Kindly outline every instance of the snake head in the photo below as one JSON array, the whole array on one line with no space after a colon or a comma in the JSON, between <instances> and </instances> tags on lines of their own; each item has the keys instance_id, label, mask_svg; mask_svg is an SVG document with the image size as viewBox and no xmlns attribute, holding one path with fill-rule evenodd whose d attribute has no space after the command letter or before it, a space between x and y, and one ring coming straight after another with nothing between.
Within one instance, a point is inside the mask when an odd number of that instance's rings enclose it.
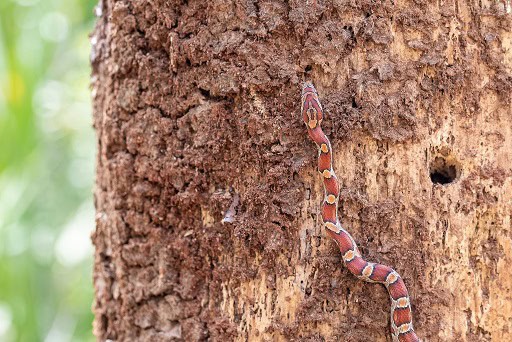
<instances>
[{"instance_id":1,"label":"snake head","mask_svg":"<svg viewBox=\"0 0 512 342\"><path fill-rule=\"evenodd\" d=\"M302 92L301 111L303 118L305 124L307 125L308 129L313 129L317 127L322 122L323 116L322 107L319 100L317 91L311 82L305 82L303 86Z\"/></svg>"}]
</instances>

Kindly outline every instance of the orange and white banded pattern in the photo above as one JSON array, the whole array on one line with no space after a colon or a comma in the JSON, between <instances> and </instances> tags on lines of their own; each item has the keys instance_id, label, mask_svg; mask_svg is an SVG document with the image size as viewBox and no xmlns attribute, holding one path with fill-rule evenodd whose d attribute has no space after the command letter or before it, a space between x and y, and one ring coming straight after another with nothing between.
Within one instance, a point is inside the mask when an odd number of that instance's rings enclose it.
<instances>
[{"instance_id":1,"label":"orange and white banded pattern","mask_svg":"<svg viewBox=\"0 0 512 342\"><path fill-rule=\"evenodd\" d=\"M338 181L332 165L332 149L330 141L321 129L321 123L324 116L317 92L312 83L306 82L303 87L301 112L309 135L319 148L318 169L323 179L325 195L321 210L322 219L328 235L335 240L341 252L344 263L352 274L365 281L383 284L386 288L391 298L391 324L393 341L404 342L416 342L420 341L413 329L410 301L407 289L400 275L390 267L375 263L368 262L363 259L353 238L347 231L343 229L338 219L337 212L340 190Z\"/></svg>"}]
</instances>

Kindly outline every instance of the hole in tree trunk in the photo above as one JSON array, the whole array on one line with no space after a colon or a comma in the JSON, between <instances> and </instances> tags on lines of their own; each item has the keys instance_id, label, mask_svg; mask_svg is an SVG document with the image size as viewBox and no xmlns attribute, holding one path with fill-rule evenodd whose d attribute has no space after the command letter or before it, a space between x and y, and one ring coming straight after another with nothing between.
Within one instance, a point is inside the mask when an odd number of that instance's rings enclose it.
<instances>
[{"instance_id":1,"label":"hole in tree trunk","mask_svg":"<svg viewBox=\"0 0 512 342\"><path fill-rule=\"evenodd\" d=\"M432 183L445 185L454 182L459 177L460 173L460 165L453 157L449 156L448 157L442 156L436 156L433 160L430 165L430 176Z\"/></svg>"}]
</instances>

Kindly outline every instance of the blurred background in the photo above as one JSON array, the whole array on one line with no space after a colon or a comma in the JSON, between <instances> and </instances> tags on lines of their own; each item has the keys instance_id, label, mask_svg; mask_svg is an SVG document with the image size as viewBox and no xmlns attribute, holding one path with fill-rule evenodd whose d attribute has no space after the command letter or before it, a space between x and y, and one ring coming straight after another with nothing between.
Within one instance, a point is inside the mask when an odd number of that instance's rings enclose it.
<instances>
[{"instance_id":1,"label":"blurred background","mask_svg":"<svg viewBox=\"0 0 512 342\"><path fill-rule=\"evenodd\" d=\"M93 341L91 304L93 295L91 270L92 266L92 250L90 234L94 227L94 212L92 194L94 174L95 140L92 124L89 85L89 33L93 30L95 0L0 0L0 341Z\"/></svg>"}]
</instances>

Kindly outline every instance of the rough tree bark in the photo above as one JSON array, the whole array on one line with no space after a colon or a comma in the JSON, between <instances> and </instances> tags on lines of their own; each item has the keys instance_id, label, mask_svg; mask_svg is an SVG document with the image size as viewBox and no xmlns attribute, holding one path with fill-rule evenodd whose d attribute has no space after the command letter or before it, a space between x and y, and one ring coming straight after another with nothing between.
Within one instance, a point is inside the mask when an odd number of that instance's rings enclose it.
<instances>
[{"instance_id":1,"label":"rough tree bark","mask_svg":"<svg viewBox=\"0 0 512 342\"><path fill-rule=\"evenodd\" d=\"M411 293L416 331L426 341L512 341L512 238L510 217L512 210L512 132L510 95L512 88L512 35L509 3L496 1L346 1L326 0L292 1L214 0L210 1L105 0L98 6L98 23L92 39L94 122L98 138L97 178L94 285L96 293L94 330L98 340L133 341L389 341L389 301L383 286L359 282L343 267L336 246L324 233L318 213L322 196L321 179L315 170L317 148L309 141L299 114L301 81L314 81L327 114L323 125L333 144L336 172L341 180L341 219L369 260L391 265L403 276Z\"/></svg>"}]
</instances>

